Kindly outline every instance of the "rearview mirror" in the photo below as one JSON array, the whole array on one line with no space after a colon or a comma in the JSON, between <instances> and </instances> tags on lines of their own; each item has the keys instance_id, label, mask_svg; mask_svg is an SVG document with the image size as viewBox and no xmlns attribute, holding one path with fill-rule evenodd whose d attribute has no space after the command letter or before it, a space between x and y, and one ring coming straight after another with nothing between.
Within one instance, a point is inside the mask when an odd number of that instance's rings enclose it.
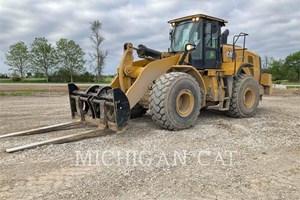
<instances>
[{"instance_id":1,"label":"rearview mirror","mask_svg":"<svg viewBox=\"0 0 300 200\"><path fill-rule=\"evenodd\" d=\"M172 27L169 32L169 38L171 41L173 37L173 33L174 29Z\"/></svg>"}]
</instances>

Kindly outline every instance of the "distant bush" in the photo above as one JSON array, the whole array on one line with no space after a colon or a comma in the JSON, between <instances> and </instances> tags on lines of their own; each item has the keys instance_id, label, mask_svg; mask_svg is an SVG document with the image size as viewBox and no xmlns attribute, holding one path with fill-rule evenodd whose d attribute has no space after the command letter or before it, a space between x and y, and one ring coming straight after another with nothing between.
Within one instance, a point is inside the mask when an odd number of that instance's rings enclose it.
<instances>
[{"instance_id":1,"label":"distant bush","mask_svg":"<svg viewBox=\"0 0 300 200\"><path fill-rule=\"evenodd\" d=\"M0 73L0 78L3 79L9 79L9 76L6 74L4 74Z\"/></svg>"},{"instance_id":2,"label":"distant bush","mask_svg":"<svg viewBox=\"0 0 300 200\"><path fill-rule=\"evenodd\" d=\"M58 82L67 83L71 81L70 78L69 72L63 69L59 69L59 70L55 72L51 75L49 77L49 82ZM95 82L95 75L94 75L89 72L85 72L81 74L77 74L73 75L73 81L76 82L83 82L81 83L88 82Z\"/></svg>"},{"instance_id":3,"label":"distant bush","mask_svg":"<svg viewBox=\"0 0 300 200\"><path fill-rule=\"evenodd\" d=\"M109 75L107 76L103 76L102 81L102 83L106 83L107 84L111 83L112 79L113 81L114 76Z\"/></svg>"},{"instance_id":4,"label":"distant bush","mask_svg":"<svg viewBox=\"0 0 300 200\"><path fill-rule=\"evenodd\" d=\"M79 75L75 75L74 78L74 82L95 82L95 76L89 72L84 72L83 74Z\"/></svg>"},{"instance_id":5,"label":"distant bush","mask_svg":"<svg viewBox=\"0 0 300 200\"><path fill-rule=\"evenodd\" d=\"M15 76L13 77L12 78L12 82L21 82L22 80L22 78L20 77Z\"/></svg>"}]
</instances>

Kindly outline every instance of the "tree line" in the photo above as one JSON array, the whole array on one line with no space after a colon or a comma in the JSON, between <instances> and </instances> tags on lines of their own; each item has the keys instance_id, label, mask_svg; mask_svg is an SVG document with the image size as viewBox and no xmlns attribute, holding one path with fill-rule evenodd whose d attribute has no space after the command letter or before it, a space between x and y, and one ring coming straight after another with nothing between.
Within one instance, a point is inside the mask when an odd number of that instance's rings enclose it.
<instances>
[{"instance_id":1,"label":"tree line","mask_svg":"<svg viewBox=\"0 0 300 200\"><path fill-rule=\"evenodd\" d=\"M22 41L17 42L9 46L9 49L5 55L6 59L5 64L9 65L14 77L15 76L19 77L22 79L27 76L33 75L36 77L45 77L48 82L73 82L75 78L78 81L95 81L93 80L102 81L103 79L103 70L105 62L105 59L108 53L107 50L103 51L100 46L104 40L104 38L100 32L102 25L98 20L91 22L89 27L91 32L90 39L92 46L93 52L89 52L90 60L88 61L84 59L85 53L80 46L73 40L62 38L57 41L55 47L44 37L38 37L28 46ZM92 73L88 72L84 65L89 63L94 72Z\"/></svg>"},{"instance_id":2,"label":"tree line","mask_svg":"<svg viewBox=\"0 0 300 200\"><path fill-rule=\"evenodd\" d=\"M300 80L300 50L289 55L284 59L276 60L272 60L271 67L267 68L268 69L263 69L263 72L272 74L272 77L274 81L286 80L288 81L295 82L299 82Z\"/></svg>"}]
</instances>

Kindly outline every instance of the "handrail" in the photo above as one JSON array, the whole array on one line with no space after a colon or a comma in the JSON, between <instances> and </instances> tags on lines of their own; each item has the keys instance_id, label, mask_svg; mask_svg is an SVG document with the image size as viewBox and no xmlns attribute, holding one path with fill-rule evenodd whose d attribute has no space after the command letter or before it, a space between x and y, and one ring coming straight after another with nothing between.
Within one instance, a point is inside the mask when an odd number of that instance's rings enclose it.
<instances>
[{"instance_id":1,"label":"handrail","mask_svg":"<svg viewBox=\"0 0 300 200\"><path fill-rule=\"evenodd\" d=\"M243 49L242 49L243 51L242 62L244 62L244 54L245 50L246 36L250 35L249 34L241 32L241 33L238 34L240 35L235 35L233 38L233 50L232 61L234 61L234 71L233 75L235 75L236 71L236 60L235 45L241 36L242 38L243 36Z\"/></svg>"}]
</instances>

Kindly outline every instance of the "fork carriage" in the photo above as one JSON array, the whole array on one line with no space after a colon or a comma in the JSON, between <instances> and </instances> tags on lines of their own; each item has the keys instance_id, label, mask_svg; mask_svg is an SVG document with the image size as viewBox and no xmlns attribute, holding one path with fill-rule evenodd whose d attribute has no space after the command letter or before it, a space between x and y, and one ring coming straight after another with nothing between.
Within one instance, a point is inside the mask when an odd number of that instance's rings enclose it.
<instances>
[{"instance_id":1,"label":"fork carriage","mask_svg":"<svg viewBox=\"0 0 300 200\"><path fill-rule=\"evenodd\" d=\"M74 83L68 84L70 103L71 110L71 114L73 119L79 117L81 121L85 121L92 124L97 125L101 129L110 129L114 131L120 131L125 128L129 121L130 115L130 107L129 102L125 94L118 88L112 89L111 87L107 86L101 88L97 85L91 86L86 92L80 91L78 87Z\"/></svg>"}]
</instances>

